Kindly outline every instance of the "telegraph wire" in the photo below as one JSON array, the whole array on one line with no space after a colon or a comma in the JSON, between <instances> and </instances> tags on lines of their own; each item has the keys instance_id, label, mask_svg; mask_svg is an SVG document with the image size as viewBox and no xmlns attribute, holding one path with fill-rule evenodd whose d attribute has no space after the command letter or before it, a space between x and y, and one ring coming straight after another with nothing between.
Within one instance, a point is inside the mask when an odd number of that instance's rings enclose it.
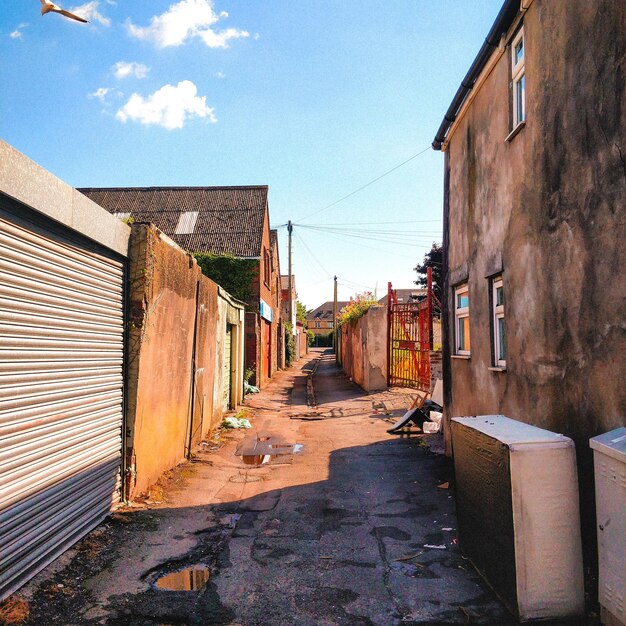
<instances>
[{"instance_id":1,"label":"telegraph wire","mask_svg":"<svg viewBox=\"0 0 626 626\"><path fill-rule=\"evenodd\" d=\"M316 210L302 218L301 221L308 220L308 219L333 207L356 194L372 185L388 175L412 161L416 158L433 149L430 145L428 147L415 154L404 161L365 184L326 206Z\"/></svg>"}]
</instances>

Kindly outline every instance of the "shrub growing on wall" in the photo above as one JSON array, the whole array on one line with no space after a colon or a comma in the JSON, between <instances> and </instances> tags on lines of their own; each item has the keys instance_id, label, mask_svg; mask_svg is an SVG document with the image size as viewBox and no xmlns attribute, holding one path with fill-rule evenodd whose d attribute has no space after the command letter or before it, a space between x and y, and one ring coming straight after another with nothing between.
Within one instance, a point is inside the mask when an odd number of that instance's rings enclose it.
<instances>
[{"instance_id":1,"label":"shrub growing on wall","mask_svg":"<svg viewBox=\"0 0 626 626\"><path fill-rule=\"evenodd\" d=\"M295 358L295 343L293 333L293 328L292 323L286 322L284 326L285 340L285 361L287 367L291 366Z\"/></svg>"},{"instance_id":2,"label":"shrub growing on wall","mask_svg":"<svg viewBox=\"0 0 626 626\"><path fill-rule=\"evenodd\" d=\"M357 294L355 298L351 299L349 303L343 308L339 314L339 324L355 324L372 306L376 306L378 302L372 292L365 292L361 294Z\"/></svg>"},{"instance_id":3,"label":"shrub growing on wall","mask_svg":"<svg viewBox=\"0 0 626 626\"><path fill-rule=\"evenodd\" d=\"M257 274L258 261L251 259L243 259L228 255L219 255L198 252L193 255L197 261L203 273L219 285L235 298L249 305L252 294L252 283Z\"/></svg>"}]
</instances>

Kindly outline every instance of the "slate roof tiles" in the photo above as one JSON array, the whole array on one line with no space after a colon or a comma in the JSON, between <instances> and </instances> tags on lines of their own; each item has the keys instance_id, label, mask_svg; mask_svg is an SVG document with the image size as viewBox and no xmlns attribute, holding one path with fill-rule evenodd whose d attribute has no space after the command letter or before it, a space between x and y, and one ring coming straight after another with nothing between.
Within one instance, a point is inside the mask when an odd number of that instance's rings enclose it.
<instances>
[{"instance_id":1,"label":"slate roof tiles","mask_svg":"<svg viewBox=\"0 0 626 626\"><path fill-rule=\"evenodd\" d=\"M240 257L261 257L264 222L268 201L268 186L239 186L235 187L156 187L124 188L80 188L82 193L113 214L123 213L128 214L137 222L151 222L183 248L191 252L199 251L217 254L230 254ZM176 230L183 213L198 211L197 220L182 220L186 223L194 224L192 233L176 234Z\"/></svg>"}]
</instances>

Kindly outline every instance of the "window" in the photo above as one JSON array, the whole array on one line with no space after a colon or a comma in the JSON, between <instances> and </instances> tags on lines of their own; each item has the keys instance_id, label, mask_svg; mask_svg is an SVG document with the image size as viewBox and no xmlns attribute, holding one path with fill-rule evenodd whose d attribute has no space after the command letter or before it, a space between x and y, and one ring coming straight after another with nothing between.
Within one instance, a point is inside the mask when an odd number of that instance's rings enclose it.
<instances>
[{"instance_id":1,"label":"window","mask_svg":"<svg viewBox=\"0 0 626 626\"><path fill-rule=\"evenodd\" d=\"M513 40L511 47L512 80L513 129L520 124L526 119L525 94L525 42L523 29L520 30Z\"/></svg>"},{"instance_id":2,"label":"window","mask_svg":"<svg viewBox=\"0 0 626 626\"><path fill-rule=\"evenodd\" d=\"M321 328L321 323L319 322L315 322L315 328Z\"/></svg>"},{"instance_id":3,"label":"window","mask_svg":"<svg viewBox=\"0 0 626 626\"><path fill-rule=\"evenodd\" d=\"M328 321L328 328L334 328L334 322L330 321L329 323Z\"/></svg>"},{"instance_id":4,"label":"window","mask_svg":"<svg viewBox=\"0 0 626 626\"><path fill-rule=\"evenodd\" d=\"M264 251L264 282L268 288L270 283L271 269L271 257L269 252L266 248Z\"/></svg>"},{"instance_id":5,"label":"window","mask_svg":"<svg viewBox=\"0 0 626 626\"><path fill-rule=\"evenodd\" d=\"M505 306L503 284L502 277L500 276L492 280L492 314L493 336L493 357L494 365L498 367L506 367L506 347L505 324Z\"/></svg>"},{"instance_id":6,"label":"window","mask_svg":"<svg viewBox=\"0 0 626 626\"><path fill-rule=\"evenodd\" d=\"M464 284L455 288L455 330L456 340L455 353L459 355L470 355L470 330L469 307L469 292L468 285Z\"/></svg>"}]
</instances>

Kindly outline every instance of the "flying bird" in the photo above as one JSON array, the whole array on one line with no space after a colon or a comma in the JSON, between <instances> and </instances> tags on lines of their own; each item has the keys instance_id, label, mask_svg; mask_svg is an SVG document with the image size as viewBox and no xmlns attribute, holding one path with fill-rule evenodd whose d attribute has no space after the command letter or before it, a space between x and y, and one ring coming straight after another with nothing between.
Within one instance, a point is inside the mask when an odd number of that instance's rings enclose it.
<instances>
[{"instance_id":1,"label":"flying bird","mask_svg":"<svg viewBox=\"0 0 626 626\"><path fill-rule=\"evenodd\" d=\"M88 20L81 17L63 9L49 0L40 0L41 4L42 4L41 13L43 15L50 12L55 12L65 16L71 19L84 23L88 23Z\"/></svg>"}]
</instances>

